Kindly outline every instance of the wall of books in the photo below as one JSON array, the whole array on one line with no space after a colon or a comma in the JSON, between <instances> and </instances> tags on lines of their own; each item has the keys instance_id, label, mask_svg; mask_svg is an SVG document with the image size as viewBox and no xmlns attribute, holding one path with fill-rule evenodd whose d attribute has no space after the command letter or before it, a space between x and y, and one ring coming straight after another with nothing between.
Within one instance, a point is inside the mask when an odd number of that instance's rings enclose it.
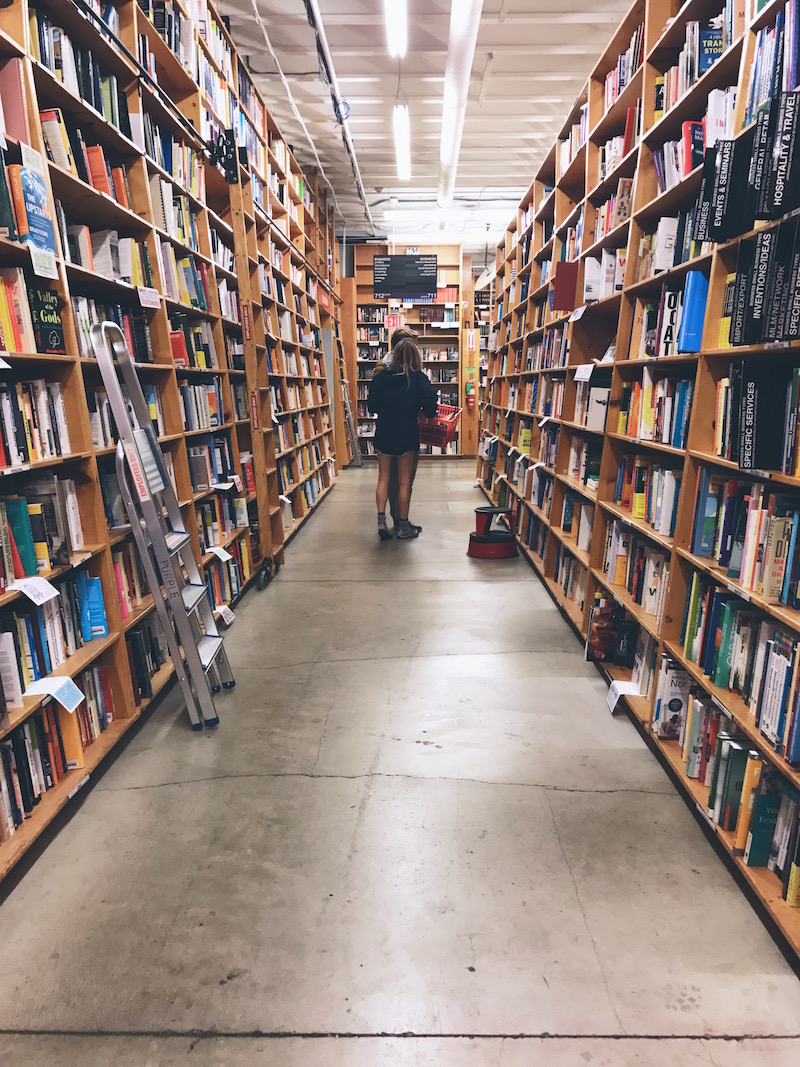
<instances>
[{"instance_id":1,"label":"wall of books","mask_svg":"<svg viewBox=\"0 0 800 1067\"><path fill-rule=\"evenodd\" d=\"M353 407L362 455L373 456L376 418L367 410L368 391L375 365L387 355L392 329L386 324L390 316L399 317L418 334L424 369L440 393L440 404L464 408L457 436L444 450L423 444L421 455L475 455L477 435L477 410L467 412L465 384L478 378L478 334L472 330L472 349L468 351L468 342L461 312L462 293L466 296L463 280L461 250L459 246L420 247L419 254L437 254L438 283L436 299L423 301L375 300L373 285L373 258L390 254L389 245L370 243L354 246L354 276L343 283L343 335Z\"/></svg>"},{"instance_id":2,"label":"wall of books","mask_svg":"<svg viewBox=\"0 0 800 1067\"><path fill-rule=\"evenodd\" d=\"M320 331L337 327L338 303L332 215L314 177L304 177L238 58L221 18L210 4L42 0L34 6L21 0L0 10L0 680L0 877L6 874L169 680L172 673L114 478L116 430L88 337L93 322L118 321L137 362L152 417L215 611L225 620L266 556L282 563L284 544L330 489L338 469ZM206 143L231 128L249 163L234 163L234 185L209 160ZM83 698L73 712L50 696L54 679L73 680Z\"/></svg>"},{"instance_id":3,"label":"wall of books","mask_svg":"<svg viewBox=\"0 0 800 1067\"><path fill-rule=\"evenodd\" d=\"M793 952L800 952L800 599L800 464L798 460L800 257L800 154L796 154L800 25L797 0L638 0L621 23L499 245L478 469L489 498L512 509L520 547L604 673L647 737Z\"/></svg>"}]
</instances>

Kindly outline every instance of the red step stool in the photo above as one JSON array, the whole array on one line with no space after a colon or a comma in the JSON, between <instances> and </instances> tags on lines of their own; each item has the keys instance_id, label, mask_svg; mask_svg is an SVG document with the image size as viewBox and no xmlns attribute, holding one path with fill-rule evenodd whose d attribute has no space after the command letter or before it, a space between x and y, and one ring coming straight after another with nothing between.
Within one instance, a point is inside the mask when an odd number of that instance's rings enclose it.
<instances>
[{"instance_id":1,"label":"red step stool","mask_svg":"<svg viewBox=\"0 0 800 1067\"><path fill-rule=\"evenodd\" d=\"M516 538L514 528L512 508L502 507L483 506L475 509L476 521L476 531L471 533L467 555L472 558L497 560L514 558L517 554ZM510 530L505 530L492 528L492 522L495 516L509 516Z\"/></svg>"}]
</instances>

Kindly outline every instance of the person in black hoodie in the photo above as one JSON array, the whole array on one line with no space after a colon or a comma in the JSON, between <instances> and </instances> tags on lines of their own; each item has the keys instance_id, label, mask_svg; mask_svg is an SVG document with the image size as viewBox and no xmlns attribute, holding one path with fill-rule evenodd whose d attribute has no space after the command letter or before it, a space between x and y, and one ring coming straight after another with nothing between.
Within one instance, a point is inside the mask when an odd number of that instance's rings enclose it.
<instances>
[{"instance_id":1,"label":"person in black hoodie","mask_svg":"<svg viewBox=\"0 0 800 1067\"><path fill-rule=\"evenodd\" d=\"M391 340L391 358L386 369L372 377L368 398L368 409L378 416L375 437L379 472L376 499L378 514L378 533L381 540L391 540L385 514L392 463L396 457L398 484L398 494L395 530L398 539L411 539L419 536L419 528L408 521L408 514L412 482L419 450L419 432L417 418L421 411L429 417L434 417L437 410L437 392L422 369L421 357L413 333L404 327L393 332Z\"/></svg>"}]
</instances>

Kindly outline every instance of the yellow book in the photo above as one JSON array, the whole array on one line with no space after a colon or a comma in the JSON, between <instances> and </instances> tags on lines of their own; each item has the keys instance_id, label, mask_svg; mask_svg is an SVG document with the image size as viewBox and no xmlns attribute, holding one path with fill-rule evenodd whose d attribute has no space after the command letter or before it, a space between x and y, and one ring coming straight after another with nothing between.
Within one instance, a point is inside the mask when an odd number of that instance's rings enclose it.
<instances>
[{"instance_id":1,"label":"yellow book","mask_svg":"<svg viewBox=\"0 0 800 1067\"><path fill-rule=\"evenodd\" d=\"M644 519L646 512L648 469L647 461L643 460L637 459L634 466L633 485L632 516L636 519Z\"/></svg>"},{"instance_id":2,"label":"yellow book","mask_svg":"<svg viewBox=\"0 0 800 1067\"><path fill-rule=\"evenodd\" d=\"M26 690L32 679L32 675L29 668L30 650L27 628L23 618L17 616L16 621L17 631L21 652L20 661L22 678L23 690Z\"/></svg>"},{"instance_id":3,"label":"yellow book","mask_svg":"<svg viewBox=\"0 0 800 1067\"><path fill-rule=\"evenodd\" d=\"M69 769L82 768L85 763L84 751L81 739L77 714L71 714L58 704L57 711L65 758Z\"/></svg>"},{"instance_id":4,"label":"yellow book","mask_svg":"<svg viewBox=\"0 0 800 1067\"><path fill-rule=\"evenodd\" d=\"M16 386L17 400L20 412L22 413L22 421L24 428L28 451L28 455L34 459L39 459L38 451L35 446L31 432L31 425L27 416L28 408L21 383L17 382Z\"/></svg>"},{"instance_id":5,"label":"yellow book","mask_svg":"<svg viewBox=\"0 0 800 1067\"><path fill-rule=\"evenodd\" d=\"M681 762L685 765L688 759L691 746L693 727L693 722L696 709L697 699L691 699L688 701L681 755Z\"/></svg>"},{"instance_id":6,"label":"yellow book","mask_svg":"<svg viewBox=\"0 0 800 1067\"><path fill-rule=\"evenodd\" d=\"M11 320L5 286L0 278L0 329L2 329L2 341L0 348L10 352L16 351L15 337Z\"/></svg>"},{"instance_id":7,"label":"yellow book","mask_svg":"<svg viewBox=\"0 0 800 1067\"><path fill-rule=\"evenodd\" d=\"M41 57L39 45L39 32L36 11L29 8L29 33L31 45L31 52L34 58L41 63Z\"/></svg>"},{"instance_id":8,"label":"yellow book","mask_svg":"<svg viewBox=\"0 0 800 1067\"><path fill-rule=\"evenodd\" d=\"M43 508L40 503L27 503L27 509L39 575L49 574L52 568L49 550L48 537Z\"/></svg>"},{"instance_id":9,"label":"yellow book","mask_svg":"<svg viewBox=\"0 0 800 1067\"><path fill-rule=\"evenodd\" d=\"M141 250L138 243L134 243L132 251L132 263L133 283L135 287L144 286L144 277L141 258Z\"/></svg>"},{"instance_id":10,"label":"yellow book","mask_svg":"<svg viewBox=\"0 0 800 1067\"><path fill-rule=\"evenodd\" d=\"M755 801L757 795L763 767L763 761L760 755L755 751L750 751L748 757L743 782L741 799L733 844L733 855L743 855L746 847Z\"/></svg>"},{"instance_id":11,"label":"yellow book","mask_svg":"<svg viewBox=\"0 0 800 1067\"><path fill-rule=\"evenodd\" d=\"M800 867L796 862L792 861L791 866L790 875L787 887L786 900L787 905L791 907L800 907Z\"/></svg>"},{"instance_id":12,"label":"yellow book","mask_svg":"<svg viewBox=\"0 0 800 1067\"><path fill-rule=\"evenodd\" d=\"M723 431L727 392L730 386L730 382L729 378L725 377L718 382L717 389L717 405L715 427L715 451L717 455L722 455L723 449Z\"/></svg>"},{"instance_id":13,"label":"yellow book","mask_svg":"<svg viewBox=\"0 0 800 1067\"><path fill-rule=\"evenodd\" d=\"M719 324L718 345L719 348L725 348L730 346L730 342L729 338L735 292L736 272L727 275L724 293L722 313Z\"/></svg>"}]
</instances>

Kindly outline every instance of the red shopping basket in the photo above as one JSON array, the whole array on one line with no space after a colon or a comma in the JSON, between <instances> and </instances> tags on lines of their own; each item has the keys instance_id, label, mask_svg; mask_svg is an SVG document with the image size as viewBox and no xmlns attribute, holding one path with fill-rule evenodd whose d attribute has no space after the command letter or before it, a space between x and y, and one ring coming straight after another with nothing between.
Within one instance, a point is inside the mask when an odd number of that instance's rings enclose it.
<instances>
[{"instance_id":1,"label":"red shopping basket","mask_svg":"<svg viewBox=\"0 0 800 1067\"><path fill-rule=\"evenodd\" d=\"M420 443L437 447L443 447L453 440L456 432L462 408L439 404L436 418L428 418L421 415L418 419Z\"/></svg>"}]
</instances>

